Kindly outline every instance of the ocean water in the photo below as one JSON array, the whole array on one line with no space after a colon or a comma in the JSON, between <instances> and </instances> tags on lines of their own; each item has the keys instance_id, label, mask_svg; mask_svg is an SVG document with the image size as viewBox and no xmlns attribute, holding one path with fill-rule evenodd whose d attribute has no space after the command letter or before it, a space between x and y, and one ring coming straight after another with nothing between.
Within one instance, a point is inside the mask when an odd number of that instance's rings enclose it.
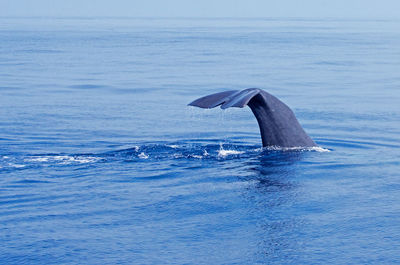
<instances>
[{"instance_id":1,"label":"ocean water","mask_svg":"<svg viewBox=\"0 0 400 265\"><path fill-rule=\"evenodd\" d=\"M400 261L400 21L385 20L223 19L43 18L0 18L0 264L392 264ZM311 150L262 149L257 123L249 109L205 110L186 106L192 100L211 93L260 86L290 106L305 129L321 148Z\"/></svg>"}]
</instances>

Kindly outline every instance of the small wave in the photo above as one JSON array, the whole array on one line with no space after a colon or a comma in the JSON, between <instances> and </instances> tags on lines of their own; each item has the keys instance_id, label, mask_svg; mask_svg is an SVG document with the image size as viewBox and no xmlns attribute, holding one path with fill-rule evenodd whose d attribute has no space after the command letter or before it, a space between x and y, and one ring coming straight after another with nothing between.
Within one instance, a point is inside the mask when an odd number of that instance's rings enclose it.
<instances>
[{"instance_id":1,"label":"small wave","mask_svg":"<svg viewBox=\"0 0 400 265\"><path fill-rule=\"evenodd\" d=\"M39 180L29 179L26 179L22 180L16 181L13 183L20 184L37 184L48 183L52 183L49 181Z\"/></svg>"},{"instance_id":2,"label":"small wave","mask_svg":"<svg viewBox=\"0 0 400 265\"><path fill-rule=\"evenodd\" d=\"M69 86L69 88L78 89L89 89L87 90L94 89L103 89L108 87L103 85L89 84L79 84L77 85L73 85Z\"/></svg>"},{"instance_id":3,"label":"small wave","mask_svg":"<svg viewBox=\"0 0 400 265\"><path fill-rule=\"evenodd\" d=\"M60 50L43 49L42 49L24 49L20 50L17 50L17 52L26 53L34 53L45 54L62 53L62 51Z\"/></svg>"}]
</instances>

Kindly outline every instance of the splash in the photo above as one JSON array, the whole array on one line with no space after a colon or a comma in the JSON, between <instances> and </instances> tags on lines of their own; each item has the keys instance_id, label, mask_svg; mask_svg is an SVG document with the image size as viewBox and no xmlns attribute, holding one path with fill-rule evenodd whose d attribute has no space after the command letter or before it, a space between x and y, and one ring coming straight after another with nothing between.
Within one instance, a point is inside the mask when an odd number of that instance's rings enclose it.
<instances>
[{"instance_id":1,"label":"splash","mask_svg":"<svg viewBox=\"0 0 400 265\"><path fill-rule=\"evenodd\" d=\"M218 151L218 157L225 157L231 155L237 155L242 154L245 152L243 151L231 150L227 150L223 149L223 145L221 143L220 145L220 149Z\"/></svg>"},{"instance_id":2,"label":"splash","mask_svg":"<svg viewBox=\"0 0 400 265\"><path fill-rule=\"evenodd\" d=\"M65 165L77 165L90 164L102 161L113 161L116 159L135 156L135 158L148 161L151 159L200 159L209 159L243 158L242 153L246 156L261 155L265 155L264 152L274 151L283 152L317 152L321 153L326 152L331 152L331 150L319 146L313 147L296 147L288 148L273 146L262 148L251 146L226 144L224 149L222 142L218 145L212 144L185 144L167 143L169 144L149 145L137 145L125 150L99 154L55 154L29 155L20 157L6 156L0 156L0 165L2 169L7 168L26 168L32 166L36 167L38 166ZM132 155L132 148L134 152Z\"/></svg>"},{"instance_id":3,"label":"splash","mask_svg":"<svg viewBox=\"0 0 400 265\"><path fill-rule=\"evenodd\" d=\"M139 154L138 157L142 159L148 159L149 157L149 155L148 155L143 152Z\"/></svg>"}]
</instances>

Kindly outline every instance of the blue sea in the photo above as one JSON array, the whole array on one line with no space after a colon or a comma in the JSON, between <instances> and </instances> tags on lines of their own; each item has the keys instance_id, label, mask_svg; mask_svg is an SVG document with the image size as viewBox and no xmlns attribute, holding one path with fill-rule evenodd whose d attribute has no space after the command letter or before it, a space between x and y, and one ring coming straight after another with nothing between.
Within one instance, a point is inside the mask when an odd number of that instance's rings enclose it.
<instances>
[{"instance_id":1,"label":"blue sea","mask_svg":"<svg viewBox=\"0 0 400 265\"><path fill-rule=\"evenodd\" d=\"M100 18L4 18L0 19L0 264L392 264L400 261L400 20L278 19ZM206 110L186 106L195 99L212 93L258 86L274 95L291 107L303 127L320 147L312 149L285 150L277 148L262 148L258 125L249 108L214 109Z\"/></svg>"}]
</instances>

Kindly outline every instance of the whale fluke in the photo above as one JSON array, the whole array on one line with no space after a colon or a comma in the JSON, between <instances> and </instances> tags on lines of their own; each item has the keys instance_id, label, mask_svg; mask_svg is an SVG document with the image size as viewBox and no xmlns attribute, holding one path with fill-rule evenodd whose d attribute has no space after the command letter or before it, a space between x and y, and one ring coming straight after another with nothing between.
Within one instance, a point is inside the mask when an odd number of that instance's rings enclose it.
<instances>
[{"instance_id":1,"label":"whale fluke","mask_svg":"<svg viewBox=\"0 0 400 265\"><path fill-rule=\"evenodd\" d=\"M260 129L263 147L271 146L288 147L311 147L316 146L315 142L311 139L300 125L293 112L287 105L272 95L261 89L255 88L247 88L249 89L226 91L209 95L195 100L187 105L203 108L213 108L219 106L223 109L231 107L237 107L241 108L249 106L256 118Z\"/></svg>"}]
</instances>

